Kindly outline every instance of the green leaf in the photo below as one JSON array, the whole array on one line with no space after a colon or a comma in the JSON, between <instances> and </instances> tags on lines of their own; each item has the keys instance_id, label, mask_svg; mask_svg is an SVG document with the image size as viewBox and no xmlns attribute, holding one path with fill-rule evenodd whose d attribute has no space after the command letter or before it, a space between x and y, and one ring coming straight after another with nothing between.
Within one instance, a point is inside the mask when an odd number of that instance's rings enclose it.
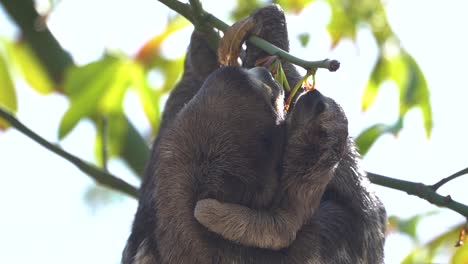
<instances>
[{"instance_id":1,"label":"green leaf","mask_svg":"<svg viewBox=\"0 0 468 264\"><path fill-rule=\"evenodd\" d=\"M455 252L451 259L450 263L455 264L468 264L468 247L465 242L465 244L464 245L459 247L455 249Z\"/></svg>"},{"instance_id":2,"label":"green leaf","mask_svg":"<svg viewBox=\"0 0 468 264\"><path fill-rule=\"evenodd\" d=\"M105 113L122 112L121 106L130 78L127 61L111 57L107 57L99 61L80 67L72 69L66 74L65 85L65 91L69 96L71 103L69 108L61 119L59 130L59 138L61 139L67 135L76 125L81 119L97 113Z\"/></svg>"},{"instance_id":3,"label":"green leaf","mask_svg":"<svg viewBox=\"0 0 468 264\"><path fill-rule=\"evenodd\" d=\"M106 137L107 143L107 149L108 159L119 156L125 161L136 175L143 177L143 174L145 167L150 155L150 150L148 144L123 113L111 115L106 117L107 123L107 133ZM98 164L103 165L103 132L102 119L95 118L94 122L96 125L96 135L94 148L95 152L95 156L98 162Z\"/></svg>"},{"instance_id":4,"label":"green leaf","mask_svg":"<svg viewBox=\"0 0 468 264\"><path fill-rule=\"evenodd\" d=\"M347 6L340 0L329 0L332 11L331 19L327 27L328 30L331 37L332 47L335 47L342 38L349 38L354 41L356 37L356 29L357 23L356 19L352 15L352 13L347 11Z\"/></svg>"},{"instance_id":5,"label":"green leaf","mask_svg":"<svg viewBox=\"0 0 468 264\"><path fill-rule=\"evenodd\" d=\"M236 6L231 15L234 20L237 21L243 18L248 16L255 10L261 7L263 5L257 0L237 0L237 2Z\"/></svg>"},{"instance_id":6,"label":"green leaf","mask_svg":"<svg viewBox=\"0 0 468 264\"><path fill-rule=\"evenodd\" d=\"M308 33L302 33L298 35L298 40L299 38L300 44L304 47L306 47L308 44L310 40L310 34Z\"/></svg>"},{"instance_id":7,"label":"green leaf","mask_svg":"<svg viewBox=\"0 0 468 264\"><path fill-rule=\"evenodd\" d=\"M448 252L454 253L457 248L453 247L458 240L458 235L461 228L463 228L464 224L461 224L452 228L446 232L436 237L424 245L416 248L411 251L404 259L402 263L406 264L419 263L433 263L433 259L437 254L440 249L444 249L450 251Z\"/></svg>"},{"instance_id":8,"label":"green leaf","mask_svg":"<svg viewBox=\"0 0 468 264\"><path fill-rule=\"evenodd\" d=\"M403 126L403 120L408 111L413 108L419 108L422 112L426 134L429 138L433 126L432 113L429 97L429 91L427 83L423 73L413 58L403 50L399 50L398 54L391 56L382 54L378 59L364 92L362 98L362 107L363 111L367 111L374 101L380 87L383 82L387 80L391 80L396 83L399 90L399 118L396 124L388 127L388 132L395 134L399 132ZM377 138L384 133L382 125L376 125L358 137L361 151L363 155L367 152L370 147Z\"/></svg>"},{"instance_id":9,"label":"green leaf","mask_svg":"<svg viewBox=\"0 0 468 264\"><path fill-rule=\"evenodd\" d=\"M101 71L109 68L118 63L118 58L111 56L106 56L101 59L97 61L87 64L83 66L78 66L72 67L67 70L65 74L64 86L64 90L65 94L72 98L79 96L86 88L89 84L91 82L98 76Z\"/></svg>"},{"instance_id":10,"label":"green leaf","mask_svg":"<svg viewBox=\"0 0 468 264\"><path fill-rule=\"evenodd\" d=\"M396 216L389 217L389 222L392 222L392 226L394 226L398 232L400 232L407 235L415 241L417 242L417 228L420 223L423 219L434 215L438 213L437 211L431 211L426 213L415 215L407 219L403 219Z\"/></svg>"},{"instance_id":11,"label":"green leaf","mask_svg":"<svg viewBox=\"0 0 468 264\"><path fill-rule=\"evenodd\" d=\"M42 94L48 94L54 90L54 85L52 81L44 68L35 55L29 47L25 42L14 43L6 41L5 40L5 44L8 56L14 64L26 81L33 89Z\"/></svg>"},{"instance_id":12,"label":"green leaf","mask_svg":"<svg viewBox=\"0 0 468 264\"><path fill-rule=\"evenodd\" d=\"M164 93L171 91L172 89L180 78L183 70L183 68L185 56L181 56L181 57L173 60L169 60L161 57L155 62L155 66L159 69L160 69L165 78L165 81L162 88L161 87L161 92Z\"/></svg>"},{"instance_id":13,"label":"green leaf","mask_svg":"<svg viewBox=\"0 0 468 264\"><path fill-rule=\"evenodd\" d=\"M430 103L430 98L428 85L424 75L419 66L414 59L414 58L404 51L402 51L402 58L406 65L407 73L405 85L400 86L400 116L405 115L411 108L415 107L420 108L423 117L424 125L427 137L430 137L433 125L432 110Z\"/></svg>"},{"instance_id":14,"label":"green leaf","mask_svg":"<svg viewBox=\"0 0 468 264\"><path fill-rule=\"evenodd\" d=\"M146 164L150 157L150 149L147 142L144 139L138 132L131 122L127 118L127 132L123 142L123 147L121 155L133 171L139 176L143 179L143 174Z\"/></svg>"},{"instance_id":15,"label":"green leaf","mask_svg":"<svg viewBox=\"0 0 468 264\"><path fill-rule=\"evenodd\" d=\"M0 53L0 107L6 108L9 111L15 113L17 110L17 100L15 88L7 66L7 64L2 55ZM9 126L8 122L0 118L0 130L6 130Z\"/></svg>"},{"instance_id":16,"label":"green leaf","mask_svg":"<svg viewBox=\"0 0 468 264\"><path fill-rule=\"evenodd\" d=\"M360 154L364 156L379 137L389 131L389 126L387 125L381 124L377 124L368 128L359 135L355 140L355 142L359 150Z\"/></svg>"},{"instance_id":17,"label":"green leaf","mask_svg":"<svg viewBox=\"0 0 468 264\"><path fill-rule=\"evenodd\" d=\"M363 93L362 97L361 106L363 111L367 111L372 104L375 100L378 91L383 81L388 78L388 62L381 55L377 61L372 72L369 80Z\"/></svg>"},{"instance_id":18,"label":"green leaf","mask_svg":"<svg viewBox=\"0 0 468 264\"><path fill-rule=\"evenodd\" d=\"M109 158L120 155L124 144L124 140L127 134L128 126L127 119L121 111L120 113L110 113L105 116L98 117L94 118L94 122L96 125L95 155L99 165L103 165L103 132L106 131L106 135L105 135L107 143L106 149L108 157ZM106 129L103 128L105 122Z\"/></svg>"},{"instance_id":19,"label":"green leaf","mask_svg":"<svg viewBox=\"0 0 468 264\"><path fill-rule=\"evenodd\" d=\"M132 87L134 87L140 99L143 109L148 120L152 127L153 135L157 133L159 126L160 120L159 101L161 94L161 90L155 90L151 88L146 77L145 70L141 64L133 63L131 69L132 83Z\"/></svg>"}]
</instances>

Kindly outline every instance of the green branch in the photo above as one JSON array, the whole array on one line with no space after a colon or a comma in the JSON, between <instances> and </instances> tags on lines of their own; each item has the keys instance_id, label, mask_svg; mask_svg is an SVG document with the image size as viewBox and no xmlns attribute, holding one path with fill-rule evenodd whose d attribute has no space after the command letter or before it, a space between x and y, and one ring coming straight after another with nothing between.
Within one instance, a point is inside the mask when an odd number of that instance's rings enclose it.
<instances>
[{"instance_id":1,"label":"green branch","mask_svg":"<svg viewBox=\"0 0 468 264\"><path fill-rule=\"evenodd\" d=\"M130 184L115 176L96 167L65 151L59 147L49 142L24 125L9 112L0 107L0 117L6 120L12 126L25 135L42 146L65 159L75 165L79 169L100 184L121 192L136 198L138 197L138 189Z\"/></svg>"},{"instance_id":2,"label":"green branch","mask_svg":"<svg viewBox=\"0 0 468 264\"><path fill-rule=\"evenodd\" d=\"M453 200L450 195L446 196L439 195L433 188L434 187L425 184L396 179L392 178L369 172L368 171L368 176L371 182L375 184L406 192L410 195L414 195L419 197L435 205L448 208L460 214L466 218L468 218L468 206Z\"/></svg>"},{"instance_id":3,"label":"green branch","mask_svg":"<svg viewBox=\"0 0 468 264\"><path fill-rule=\"evenodd\" d=\"M331 60L327 59L318 61L307 61L296 57L266 41L256 36L250 36L248 40L251 43L271 55L280 57L285 60L302 67L307 70L317 68L324 68L330 71L335 71L339 69L340 63L336 60ZM193 9L187 4L182 3L176 0L159 0L159 1L186 18L195 25L197 25L199 19L201 18L212 26L222 31L226 31L229 26L221 20L209 13L208 13L202 9L201 5L196 4ZM192 10L196 10L201 13L195 15ZM198 2L197 0L193 0L190 2Z\"/></svg>"}]
</instances>

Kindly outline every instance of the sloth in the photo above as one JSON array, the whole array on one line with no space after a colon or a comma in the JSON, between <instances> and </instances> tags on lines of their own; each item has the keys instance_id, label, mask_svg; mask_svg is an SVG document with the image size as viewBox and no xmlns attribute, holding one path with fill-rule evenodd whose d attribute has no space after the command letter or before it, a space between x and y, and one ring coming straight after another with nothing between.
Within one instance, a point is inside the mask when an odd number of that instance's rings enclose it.
<instances>
[{"instance_id":1,"label":"sloth","mask_svg":"<svg viewBox=\"0 0 468 264\"><path fill-rule=\"evenodd\" d=\"M283 93L267 71L261 68L248 69L237 67L218 68L216 54L210 49L203 33L194 31L188 50L182 78L169 97L141 188L139 204L129 239L123 253L122 264L179 263L383 263L383 249L386 215L382 204L368 188L368 180L360 168L358 156L351 140L347 138L347 128L344 114L335 102L316 91L307 93L297 98L285 122L282 112ZM289 43L283 12L274 5L257 10L252 16L259 28L257 35L287 51ZM280 237L269 238L268 234L232 236L231 228L237 230L244 223L256 223L236 219L237 212L247 212L246 216L260 212L271 219L280 214L278 208L284 208L286 213L282 223L256 222L259 230L265 230ZM222 213L224 205L236 207L225 217L236 221L222 224L227 229L211 231L217 224L210 220L212 215L204 209L214 208ZM243 67L252 68L257 60L267 54L247 43L247 49L243 58ZM298 82L299 76L292 65L285 62L283 66L290 83ZM307 187L314 181L319 184L312 197ZM298 193L306 195L308 199L299 199ZM323 170L323 175L309 173ZM279 226L281 231L270 230Z\"/></svg>"}]
</instances>

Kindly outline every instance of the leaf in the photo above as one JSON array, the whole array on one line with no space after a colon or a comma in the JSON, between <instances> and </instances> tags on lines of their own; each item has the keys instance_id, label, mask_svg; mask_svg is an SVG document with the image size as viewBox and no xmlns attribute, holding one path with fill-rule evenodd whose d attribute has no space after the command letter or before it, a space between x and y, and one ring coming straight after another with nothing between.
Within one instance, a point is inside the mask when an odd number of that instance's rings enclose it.
<instances>
[{"instance_id":1,"label":"leaf","mask_svg":"<svg viewBox=\"0 0 468 264\"><path fill-rule=\"evenodd\" d=\"M101 117L94 118L94 122L96 125L95 154L98 164L103 165L103 132L106 131L106 135L107 146L106 150L109 158L120 155L124 144L124 140L127 134L128 126L127 120L124 114L122 112L118 113L111 113ZM106 125L106 129L104 131L103 125L104 121Z\"/></svg>"},{"instance_id":2,"label":"leaf","mask_svg":"<svg viewBox=\"0 0 468 264\"><path fill-rule=\"evenodd\" d=\"M361 155L364 156L369 150L373 144L374 144L378 137L388 132L388 126L383 124L377 124L368 128L359 135L355 140L355 142L358 148Z\"/></svg>"},{"instance_id":3,"label":"leaf","mask_svg":"<svg viewBox=\"0 0 468 264\"><path fill-rule=\"evenodd\" d=\"M72 67L67 70L65 74L64 87L64 91L66 95L73 98L80 95L86 87L102 70L110 67L118 61L117 57L110 56L106 56L101 59L97 61L87 64L83 66L78 66Z\"/></svg>"},{"instance_id":4,"label":"leaf","mask_svg":"<svg viewBox=\"0 0 468 264\"><path fill-rule=\"evenodd\" d=\"M145 167L150 155L150 150L147 143L123 113L119 114L115 114L107 117L107 143L108 159L115 157L122 157L136 175L142 178ZM103 165L103 143L102 139L103 137L102 132L103 134L102 120L97 120L97 118L93 121L96 125L96 135L94 148L95 154L98 164Z\"/></svg>"},{"instance_id":5,"label":"leaf","mask_svg":"<svg viewBox=\"0 0 468 264\"><path fill-rule=\"evenodd\" d=\"M9 111L15 113L17 110L17 100L15 88L6 63L3 56L0 53L0 107L6 108ZM9 126L8 122L0 118L0 130L6 130Z\"/></svg>"},{"instance_id":6,"label":"leaf","mask_svg":"<svg viewBox=\"0 0 468 264\"><path fill-rule=\"evenodd\" d=\"M354 41L356 37L356 32L357 21L352 17L352 13L346 11L346 5L340 0L329 0L332 10L331 19L327 27L328 30L331 37L331 44L334 48L342 38L349 38Z\"/></svg>"},{"instance_id":7,"label":"leaf","mask_svg":"<svg viewBox=\"0 0 468 264\"><path fill-rule=\"evenodd\" d=\"M432 110L430 103L429 88L426 79L419 66L414 59L414 58L404 51L402 51L402 60L406 63L407 73L406 84L400 87L400 116L405 115L411 108L416 107L420 108L423 116L425 130L427 137L430 137L433 125Z\"/></svg>"},{"instance_id":8,"label":"leaf","mask_svg":"<svg viewBox=\"0 0 468 264\"><path fill-rule=\"evenodd\" d=\"M140 99L143 109L148 120L152 127L153 135L157 133L159 126L160 120L159 101L161 94L161 90L153 90L150 86L146 77L145 71L142 65L135 63L131 66L132 85L136 91ZM172 78L171 74L166 74L166 84L168 78Z\"/></svg>"},{"instance_id":9,"label":"leaf","mask_svg":"<svg viewBox=\"0 0 468 264\"><path fill-rule=\"evenodd\" d=\"M146 165L146 164L150 157L150 149L147 142L144 139L138 132L131 122L127 118L127 132L123 142L123 146L121 155L133 171L142 178Z\"/></svg>"},{"instance_id":10,"label":"leaf","mask_svg":"<svg viewBox=\"0 0 468 264\"><path fill-rule=\"evenodd\" d=\"M171 91L179 79L182 73L185 56L181 56L180 58L173 60L169 60L161 57L156 61L155 66L159 69L160 69L165 78L164 84L161 88L161 92L164 93Z\"/></svg>"},{"instance_id":11,"label":"leaf","mask_svg":"<svg viewBox=\"0 0 468 264\"><path fill-rule=\"evenodd\" d=\"M396 230L402 233L407 235L415 241L417 241L417 228L419 224L423 219L434 215L438 213L437 211L431 211L426 213L415 215L407 219L402 219L398 217L395 216L389 217L389 222L392 221L392 225L396 228Z\"/></svg>"},{"instance_id":12,"label":"leaf","mask_svg":"<svg viewBox=\"0 0 468 264\"><path fill-rule=\"evenodd\" d=\"M377 61L372 72L369 80L363 93L362 97L361 106L363 111L367 111L370 106L371 106L375 99L382 82L388 77L388 69L387 62L381 55Z\"/></svg>"},{"instance_id":13,"label":"leaf","mask_svg":"<svg viewBox=\"0 0 468 264\"><path fill-rule=\"evenodd\" d=\"M466 244L463 246L461 246L456 249L454 254L451 259L450 263L457 264L468 264L468 247Z\"/></svg>"},{"instance_id":14,"label":"leaf","mask_svg":"<svg viewBox=\"0 0 468 264\"><path fill-rule=\"evenodd\" d=\"M136 60L139 61L145 65L150 65L152 61L160 55L160 49L162 44L169 36L178 31L184 28L189 25L189 21L183 17L178 15L169 20L168 23L163 32L160 33L152 38L143 45L137 53L135 57Z\"/></svg>"},{"instance_id":15,"label":"leaf","mask_svg":"<svg viewBox=\"0 0 468 264\"><path fill-rule=\"evenodd\" d=\"M99 113L107 113L122 112L122 104L124 96L130 80L129 64L126 60L110 57L105 57L104 59L84 66L72 69L66 76L65 85L65 91L69 96L71 103L69 108L62 118L59 128L59 138L61 139L67 135L76 125L81 119Z\"/></svg>"},{"instance_id":16,"label":"leaf","mask_svg":"<svg viewBox=\"0 0 468 264\"><path fill-rule=\"evenodd\" d=\"M6 41L5 40L5 44L8 56L14 64L21 74L25 80L30 86L32 88L41 94L48 94L54 90L54 85L52 81L44 68L35 55L29 47L25 42L14 43Z\"/></svg>"},{"instance_id":17,"label":"leaf","mask_svg":"<svg viewBox=\"0 0 468 264\"><path fill-rule=\"evenodd\" d=\"M306 47L308 44L310 40L310 34L305 32L306 33L302 33L298 35L298 38L302 47Z\"/></svg>"},{"instance_id":18,"label":"leaf","mask_svg":"<svg viewBox=\"0 0 468 264\"><path fill-rule=\"evenodd\" d=\"M257 0L237 0L236 8L232 11L231 16L235 21L238 21L243 18L248 16L255 10L261 7L263 5Z\"/></svg>"},{"instance_id":19,"label":"leaf","mask_svg":"<svg viewBox=\"0 0 468 264\"><path fill-rule=\"evenodd\" d=\"M457 248L453 247L458 239L458 231L465 225L461 224L452 228L446 232L436 237L424 245L414 249L406 256L402 262L403 264L422 263L433 263L433 260L439 250L443 248L453 253Z\"/></svg>"}]
</instances>

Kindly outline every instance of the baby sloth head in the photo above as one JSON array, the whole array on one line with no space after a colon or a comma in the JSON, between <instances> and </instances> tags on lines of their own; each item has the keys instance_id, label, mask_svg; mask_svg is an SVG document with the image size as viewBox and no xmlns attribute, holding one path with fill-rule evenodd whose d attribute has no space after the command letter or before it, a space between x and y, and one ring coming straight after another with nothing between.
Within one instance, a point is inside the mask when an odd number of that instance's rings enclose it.
<instances>
[{"instance_id":1,"label":"baby sloth head","mask_svg":"<svg viewBox=\"0 0 468 264\"><path fill-rule=\"evenodd\" d=\"M341 107L332 99L323 95L317 90L303 93L297 100L292 110L288 115L287 119L288 125L288 132L289 136L297 139L296 141L303 143L311 148L312 153L322 152L325 149L332 150L337 159L341 159L341 157L344 153L347 144L348 134L348 122L345 114Z\"/></svg>"}]
</instances>

